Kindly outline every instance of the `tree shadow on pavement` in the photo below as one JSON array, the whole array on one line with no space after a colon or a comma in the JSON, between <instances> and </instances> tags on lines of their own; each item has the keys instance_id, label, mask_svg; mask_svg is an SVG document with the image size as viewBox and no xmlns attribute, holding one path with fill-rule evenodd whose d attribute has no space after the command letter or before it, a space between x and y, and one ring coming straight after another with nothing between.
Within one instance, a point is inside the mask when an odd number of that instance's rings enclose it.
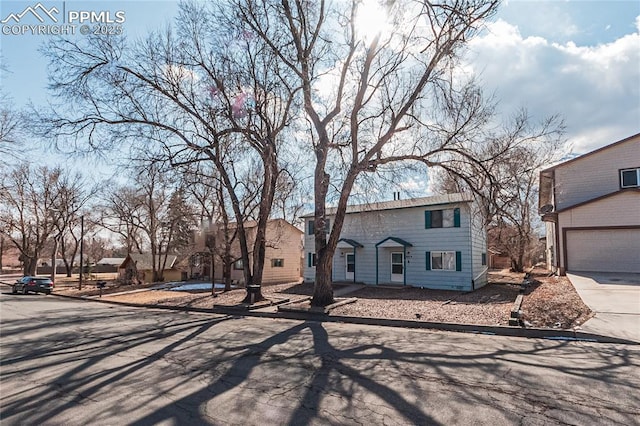
<instances>
[{"instance_id":1,"label":"tree shadow on pavement","mask_svg":"<svg viewBox=\"0 0 640 426\"><path fill-rule=\"evenodd\" d=\"M627 371L639 371L638 349L627 346L591 346L574 342L531 341L412 330L303 322L223 318L120 308L86 319L53 311L24 328L17 322L2 322L1 368L3 381L27 378L32 374L50 371L49 377L16 392L3 392L1 416L8 424L47 424L82 405L95 423L162 424L381 424L444 424L473 422L481 409L486 417L499 417L505 423L559 421L584 424L595 418L631 425L640 411L632 393L640 384L640 379ZM136 320L144 312L146 322L132 327L116 326ZM610 401L589 394L594 390L610 392ZM539 377L541 373L556 377L553 388ZM26 330L38 337L18 340L18 332ZM97 403L107 392L111 402L103 407ZM43 324L51 325L52 334L40 331ZM133 404L127 395L138 392L138 399Z\"/></svg>"}]
</instances>

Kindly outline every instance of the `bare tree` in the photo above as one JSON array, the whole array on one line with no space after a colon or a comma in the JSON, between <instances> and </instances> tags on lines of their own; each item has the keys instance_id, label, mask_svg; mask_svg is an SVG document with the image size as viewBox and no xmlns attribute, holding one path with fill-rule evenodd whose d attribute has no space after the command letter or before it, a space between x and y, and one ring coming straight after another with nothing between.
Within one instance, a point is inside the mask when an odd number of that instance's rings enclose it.
<instances>
[{"instance_id":1,"label":"bare tree","mask_svg":"<svg viewBox=\"0 0 640 426\"><path fill-rule=\"evenodd\" d=\"M153 281L160 281L164 279L163 272L166 266L168 256L173 253L180 254L183 249L190 244L191 236L195 222L191 206L185 202L184 191L177 183L173 170L165 168L161 163L145 161L138 166L131 169L136 171L132 177L136 186L131 198L136 208L133 215L128 218L129 224L141 233L146 242L152 259Z\"/></svg>"},{"instance_id":2,"label":"bare tree","mask_svg":"<svg viewBox=\"0 0 640 426\"><path fill-rule=\"evenodd\" d=\"M471 84L463 84L464 76L456 72L457 56L466 43L498 8L498 0L447 0L437 3L422 1L365 2L357 0L341 2L309 2L301 0L284 0L278 4L249 0L233 1L233 7L246 27L260 37L285 66L295 74L295 84L302 88L303 102L312 135L309 145L315 156L314 176L316 275L312 304L322 306L333 302L331 275L332 260L342 228L349 196L359 176L365 172L373 172L395 162L413 161L434 168L452 159L481 165L484 159L476 157L472 146L483 143L482 130L491 112L486 106L478 89ZM337 198L336 216L329 237L325 236L327 200ZM358 23L366 16L377 10L381 21Z\"/></svg>"},{"instance_id":3,"label":"bare tree","mask_svg":"<svg viewBox=\"0 0 640 426\"><path fill-rule=\"evenodd\" d=\"M56 182L55 197L51 210L54 220L55 230L52 236L52 278L56 273L56 264L55 259L59 246L62 255L62 259L65 265L67 277L71 276L76 253L79 245L79 234L78 227L82 209L84 209L97 192L97 186L91 184L79 173L65 173L60 175Z\"/></svg>"},{"instance_id":4,"label":"bare tree","mask_svg":"<svg viewBox=\"0 0 640 426\"><path fill-rule=\"evenodd\" d=\"M473 163L459 164L448 164L438 178L436 186L440 192L448 192L473 191L483 206L484 220L489 228L489 239L502 252L509 256L512 270L521 272L526 265L532 263L538 244L536 226L539 222L537 212L537 202L539 171L544 167L560 159L562 155L564 124L558 116L552 116L539 123L533 123L525 110L520 110L511 121L490 138L492 143L478 151L478 156L488 159L482 165L482 169Z\"/></svg>"},{"instance_id":5,"label":"bare tree","mask_svg":"<svg viewBox=\"0 0 640 426\"><path fill-rule=\"evenodd\" d=\"M6 237L20 252L20 258L23 263L25 275L32 275L36 273L37 263L50 237L55 233L57 219L54 215L54 208L56 200L59 196L57 183L63 173L61 169L50 169L46 167L33 168L26 164L22 164L18 168L6 171L3 177L0 189L0 228Z\"/></svg>"},{"instance_id":6,"label":"bare tree","mask_svg":"<svg viewBox=\"0 0 640 426\"><path fill-rule=\"evenodd\" d=\"M108 193L104 195L106 203L99 208L101 214L100 225L106 229L119 237L125 249L127 255L134 252L143 253L143 243L140 228L140 211L142 202L138 196L137 189L132 186L124 185L124 186L113 188L104 188Z\"/></svg>"},{"instance_id":7,"label":"bare tree","mask_svg":"<svg viewBox=\"0 0 640 426\"><path fill-rule=\"evenodd\" d=\"M185 186L199 207L199 220L201 224L200 230L204 235L206 252L196 253L199 257L204 259L203 264L208 265L212 286L212 294L215 294L215 273L216 257L221 260L223 269L222 275L225 286L224 291L231 291L231 269L233 262L238 258L232 254L232 248L238 236L238 226L231 226L228 209L229 201L224 189L224 183L219 178L214 168L208 167L204 164L190 164L184 171L182 177L185 182ZM243 202L244 207L249 204L251 210L255 209L255 204ZM202 257L206 255L206 260Z\"/></svg>"},{"instance_id":8,"label":"bare tree","mask_svg":"<svg viewBox=\"0 0 640 426\"><path fill-rule=\"evenodd\" d=\"M159 148L151 150L175 165L204 161L214 164L226 191L238 226L238 237L243 258L245 282L250 285L261 285L265 253L264 233L271 210L279 173L278 150L289 123L297 89L289 84L289 77L272 52L256 37L245 35L235 24L236 20L230 9L194 4L183 4L177 29L151 35L143 42L129 47L125 39L114 37L88 37L82 42L61 39L53 41L47 50L51 60L51 86L56 94L75 105L79 116L50 116L40 133L52 132L59 137L79 141L78 148L103 150L123 141L145 141ZM236 192L238 182L234 177L242 164L229 165L233 159L226 156L230 150L237 153L244 150L244 157L253 157L261 163L261 182L258 200L258 234L252 249L248 248L241 198Z\"/></svg>"}]
</instances>

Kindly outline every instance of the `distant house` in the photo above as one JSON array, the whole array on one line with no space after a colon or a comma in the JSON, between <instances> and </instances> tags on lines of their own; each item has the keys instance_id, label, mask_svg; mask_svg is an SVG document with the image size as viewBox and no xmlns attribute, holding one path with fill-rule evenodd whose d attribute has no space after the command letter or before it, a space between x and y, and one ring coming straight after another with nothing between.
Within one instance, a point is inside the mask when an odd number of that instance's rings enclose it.
<instances>
[{"instance_id":1,"label":"distant house","mask_svg":"<svg viewBox=\"0 0 640 426\"><path fill-rule=\"evenodd\" d=\"M103 258L98 261L92 268L94 272L101 273L113 273L118 272L119 267L123 263L126 258L122 257L123 258Z\"/></svg>"},{"instance_id":2,"label":"distant house","mask_svg":"<svg viewBox=\"0 0 640 426\"><path fill-rule=\"evenodd\" d=\"M449 290L472 290L487 284L487 253L486 232L477 204L470 194L448 194L428 197L348 206L338 246L333 258L332 278L334 282L358 282L371 285L390 284ZM315 228L314 215L305 215L305 262L304 279L314 281L316 259L314 233ZM328 230L334 221L335 209L329 208L326 213L329 220Z\"/></svg>"},{"instance_id":3,"label":"distant house","mask_svg":"<svg viewBox=\"0 0 640 426\"><path fill-rule=\"evenodd\" d=\"M489 268L494 269L506 269L511 268L511 260L509 256L501 252L500 250L491 247L488 249L489 261Z\"/></svg>"},{"instance_id":4,"label":"distant house","mask_svg":"<svg viewBox=\"0 0 640 426\"><path fill-rule=\"evenodd\" d=\"M544 170L540 174L539 209L546 226L546 259L548 269L563 275L568 271L640 272L640 133Z\"/></svg>"},{"instance_id":5,"label":"distant house","mask_svg":"<svg viewBox=\"0 0 640 426\"><path fill-rule=\"evenodd\" d=\"M153 281L153 266L151 254L141 254L135 253L127 256L118 267L118 274L120 279L134 279L137 277L140 281L149 282ZM179 281L185 279L185 273L176 266L177 256L173 255L168 255L165 267L162 273L164 281ZM164 255L161 257L164 259Z\"/></svg>"},{"instance_id":6,"label":"distant house","mask_svg":"<svg viewBox=\"0 0 640 426\"><path fill-rule=\"evenodd\" d=\"M262 284L271 284L293 282L300 280L302 269L301 265L302 253L302 231L283 219L268 220L266 231L265 265L263 272ZM212 224L198 233L195 237L195 251L201 255L203 261L199 265L198 275L205 276L210 276L210 264L207 244L207 239L215 241L215 249L216 253L214 267L214 279L222 283L223 277L223 266L219 255L223 253L222 243L223 239L222 229L216 224ZM242 284L244 279L239 241L237 237L231 244L231 254L235 261L231 269L231 280ZM243 224L247 235L247 242L250 249L252 248L256 238L257 224L254 220ZM249 257L251 262L252 258L252 252ZM232 229L237 225L231 224Z\"/></svg>"},{"instance_id":7,"label":"distant house","mask_svg":"<svg viewBox=\"0 0 640 426\"><path fill-rule=\"evenodd\" d=\"M103 266L108 266L119 267L126 258L122 257L117 257L119 258L103 258L96 262L96 265Z\"/></svg>"}]
</instances>

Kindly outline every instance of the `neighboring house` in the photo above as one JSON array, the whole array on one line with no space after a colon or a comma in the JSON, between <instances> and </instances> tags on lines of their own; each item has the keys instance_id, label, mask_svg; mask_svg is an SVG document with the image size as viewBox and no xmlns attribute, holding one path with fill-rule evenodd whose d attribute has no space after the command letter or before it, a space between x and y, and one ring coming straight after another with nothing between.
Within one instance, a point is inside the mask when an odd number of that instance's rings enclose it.
<instances>
[{"instance_id":1,"label":"neighboring house","mask_svg":"<svg viewBox=\"0 0 640 426\"><path fill-rule=\"evenodd\" d=\"M2 270L10 273L21 268L22 268L22 262L20 261L21 255L19 250L13 245L9 245L7 240L2 241L3 236L0 236L0 249L3 253L0 253L1 259Z\"/></svg>"},{"instance_id":2,"label":"neighboring house","mask_svg":"<svg viewBox=\"0 0 640 426\"><path fill-rule=\"evenodd\" d=\"M620 272L640 272L640 133L544 170L540 174L539 209L546 226L546 246L547 268L562 275L569 271Z\"/></svg>"},{"instance_id":3,"label":"neighboring house","mask_svg":"<svg viewBox=\"0 0 640 426\"><path fill-rule=\"evenodd\" d=\"M118 268L118 274L120 279L130 279L135 278L137 273L137 279L144 282L151 282L153 279L153 266L151 254L141 254L135 253L127 256L122 262ZM177 256L173 255L168 255L165 267L162 273L164 281L179 281L187 278L185 273L177 267ZM164 260L164 254L161 259Z\"/></svg>"},{"instance_id":4,"label":"neighboring house","mask_svg":"<svg viewBox=\"0 0 640 426\"><path fill-rule=\"evenodd\" d=\"M97 273L111 273L118 272L118 269L123 262L127 258L102 258L97 262L93 268L93 271Z\"/></svg>"},{"instance_id":5,"label":"neighboring house","mask_svg":"<svg viewBox=\"0 0 640 426\"><path fill-rule=\"evenodd\" d=\"M301 276L302 238L302 231L283 219L268 220L266 231L265 263L263 273L262 284L272 284L294 282L300 280ZM195 237L195 251L200 254L202 258L200 276L210 276L210 263L206 245L207 238L211 241L211 237L215 235L216 251L214 270L214 280L221 282L223 278L223 267L220 257L223 253L223 231L217 224L213 224L201 231ZM257 224L254 220L244 224L249 249L252 249L256 238ZM236 260L231 269L231 280L242 284L244 280L242 260ZM241 255L238 236L231 244L231 254L234 259L240 259ZM249 256L251 262L253 254L252 252ZM231 227L236 227L232 222Z\"/></svg>"},{"instance_id":6,"label":"neighboring house","mask_svg":"<svg viewBox=\"0 0 640 426\"><path fill-rule=\"evenodd\" d=\"M448 290L472 290L487 284L487 253L486 232L478 206L470 194L448 194L421 198L348 206L339 242L333 259L332 278L334 282L347 281L373 285L392 284ZM315 224L313 214L305 217L305 262L304 279L314 281L316 258L314 236ZM335 208L327 208L327 216L330 227L335 218Z\"/></svg>"},{"instance_id":7,"label":"neighboring house","mask_svg":"<svg viewBox=\"0 0 640 426\"><path fill-rule=\"evenodd\" d=\"M509 256L496 249L490 247L488 250L489 260L489 268L494 269L506 269L511 268L511 261Z\"/></svg>"},{"instance_id":8,"label":"neighboring house","mask_svg":"<svg viewBox=\"0 0 640 426\"><path fill-rule=\"evenodd\" d=\"M111 266L117 268L123 263L126 258L122 257L123 258L120 257L116 258L103 258L96 262L96 265L103 266Z\"/></svg>"}]
</instances>

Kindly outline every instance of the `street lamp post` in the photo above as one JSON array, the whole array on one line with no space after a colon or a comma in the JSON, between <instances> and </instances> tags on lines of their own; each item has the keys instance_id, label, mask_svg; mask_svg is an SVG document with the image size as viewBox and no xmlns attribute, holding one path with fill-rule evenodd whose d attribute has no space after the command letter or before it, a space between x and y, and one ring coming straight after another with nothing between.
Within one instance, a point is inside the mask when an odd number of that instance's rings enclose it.
<instances>
[{"instance_id":1,"label":"street lamp post","mask_svg":"<svg viewBox=\"0 0 640 426\"><path fill-rule=\"evenodd\" d=\"M83 276L83 252L84 246L83 242L84 236L84 215L81 215L81 224L80 245L80 266L79 285L78 290L82 290Z\"/></svg>"},{"instance_id":2,"label":"street lamp post","mask_svg":"<svg viewBox=\"0 0 640 426\"><path fill-rule=\"evenodd\" d=\"M57 229L57 233L53 236L53 249L51 259L51 275L50 277L51 281L55 283L55 279L57 271L57 253L59 241L61 237L61 232L59 223L61 216L62 211L56 208L51 208L50 211L58 214L55 219L54 225Z\"/></svg>"},{"instance_id":3,"label":"street lamp post","mask_svg":"<svg viewBox=\"0 0 640 426\"><path fill-rule=\"evenodd\" d=\"M60 236L56 234L53 241L54 243L52 255L51 279L55 284L55 279L57 271L57 253L59 240Z\"/></svg>"}]
</instances>

